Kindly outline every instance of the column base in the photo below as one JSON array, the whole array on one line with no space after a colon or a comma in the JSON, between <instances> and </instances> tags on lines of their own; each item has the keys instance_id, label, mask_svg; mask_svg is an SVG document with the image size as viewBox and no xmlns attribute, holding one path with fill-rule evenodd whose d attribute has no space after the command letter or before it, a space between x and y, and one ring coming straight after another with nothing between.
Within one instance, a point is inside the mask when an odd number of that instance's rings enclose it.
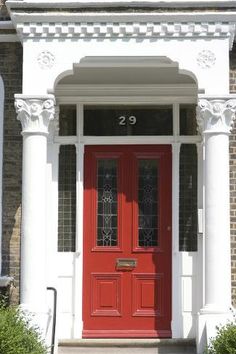
<instances>
[{"instance_id":1,"label":"column base","mask_svg":"<svg viewBox=\"0 0 236 354\"><path fill-rule=\"evenodd\" d=\"M233 315L230 311L226 312L216 312L216 310L211 309L210 312L208 308L204 308L198 313L197 326L197 336L196 340L197 348L197 354L203 354L206 347L209 343L211 338L215 338L217 331L216 327L224 325L229 322L233 321Z\"/></svg>"}]
</instances>

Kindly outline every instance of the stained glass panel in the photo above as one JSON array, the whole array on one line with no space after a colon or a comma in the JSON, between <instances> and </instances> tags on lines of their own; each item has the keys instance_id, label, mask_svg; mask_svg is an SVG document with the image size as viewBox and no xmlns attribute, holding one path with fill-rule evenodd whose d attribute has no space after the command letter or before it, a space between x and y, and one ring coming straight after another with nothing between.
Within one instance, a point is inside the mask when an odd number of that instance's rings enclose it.
<instances>
[{"instance_id":1,"label":"stained glass panel","mask_svg":"<svg viewBox=\"0 0 236 354\"><path fill-rule=\"evenodd\" d=\"M117 161L113 159L98 159L97 176L97 192L98 190L97 207L98 212L97 221L97 246L117 246Z\"/></svg>"},{"instance_id":2,"label":"stained glass panel","mask_svg":"<svg viewBox=\"0 0 236 354\"><path fill-rule=\"evenodd\" d=\"M138 194L139 216L139 247L154 247L158 246L158 165L157 160L151 159L140 159L138 168L139 172L138 187Z\"/></svg>"}]
</instances>

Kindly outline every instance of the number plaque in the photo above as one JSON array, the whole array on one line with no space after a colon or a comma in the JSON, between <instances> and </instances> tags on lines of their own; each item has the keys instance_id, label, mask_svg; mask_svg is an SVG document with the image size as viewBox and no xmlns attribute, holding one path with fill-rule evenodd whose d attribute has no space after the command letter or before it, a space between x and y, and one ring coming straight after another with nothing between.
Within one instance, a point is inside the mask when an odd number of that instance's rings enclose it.
<instances>
[{"instance_id":1,"label":"number plaque","mask_svg":"<svg viewBox=\"0 0 236 354\"><path fill-rule=\"evenodd\" d=\"M125 116L121 116L118 118L119 124L120 126L131 125L135 125L137 121L137 118L136 117L132 115L132 116L127 117Z\"/></svg>"}]
</instances>

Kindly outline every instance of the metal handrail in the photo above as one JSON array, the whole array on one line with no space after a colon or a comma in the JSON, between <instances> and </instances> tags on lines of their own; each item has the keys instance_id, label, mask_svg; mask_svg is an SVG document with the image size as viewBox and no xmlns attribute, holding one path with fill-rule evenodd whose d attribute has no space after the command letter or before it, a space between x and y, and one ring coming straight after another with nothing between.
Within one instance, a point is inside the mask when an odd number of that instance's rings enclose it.
<instances>
[{"instance_id":1,"label":"metal handrail","mask_svg":"<svg viewBox=\"0 0 236 354\"><path fill-rule=\"evenodd\" d=\"M51 347L51 354L54 354L55 344L55 339L56 323L57 305L57 290L53 287L47 287L47 290L53 291L53 317L52 330Z\"/></svg>"}]
</instances>

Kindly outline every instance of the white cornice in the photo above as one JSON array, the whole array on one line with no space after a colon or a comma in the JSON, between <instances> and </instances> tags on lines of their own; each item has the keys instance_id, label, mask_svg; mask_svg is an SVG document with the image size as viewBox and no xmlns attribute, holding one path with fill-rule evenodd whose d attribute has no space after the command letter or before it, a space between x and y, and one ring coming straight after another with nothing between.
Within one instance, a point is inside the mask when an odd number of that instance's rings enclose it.
<instances>
[{"instance_id":1,"label":"white cornice","mask_svg":"<svg viewBox=\"0 0 236 354\"><path fill-rule=\"evenodd\" d=\"M54 22L32 23L17 23L16 26L17 31L20 38L65 38L121 38L176 38L220 38L218 37L229 38L232 46L235 30L235 25L226 23L218 23L206 22L202 23L190 22L181 23L165 22L141 22L135 21L125 22L110 21L113 19L107 18L108 22L70 22L62 23Z\"/></svg>"},{"instance_id":2,"label":"white cornice","mask_svg":"<svg viewBox=\"0 0 236 354\"><path fill-rule=\"evenodd\" d=\"M49 1L32 2L22 1L7 1L7 5L9 9L13 23L21 40L29 38L128 38L159 38L204 38L228 38L232 47L235 33L236 15L236 11L204 11L199 10L194 12L174 11L153 11L148 12L124 11L103 11L83 12L79 11L78 2L59 1L55 2ZM68 9L68 4L75 9ZM202 0L205 5L210 3ZM131 6L133 2L126 2ZM233 4L234 0L229 3ZM43 4L48 6L40 6Z\"/></svg>"},{"instance_id":3,"label":"white cornice","mask_svg":"<svg viewBox=\"0 0 236 354\"><path fill-rule=\"evenodd\" d=\"M208 1L204 0L174 0L176 1L168 0L163 0L159 1L151 0L138 0L134 1L120 0L100 0L69 0L42 0L37 2L28 0L20 1L7 1L7 5L10 7L27 8L25 7L31 8L35 7L42 8L58 7L62 8L66 8L99 7L115 7L140 8L154 8L162 8L166 7L171 8L189 8L187 7L198 8L200 7L205 8L215 8L213 7L225 8L229 7L230 8L236 6L236 0L228 0L224 1L218 0L212 0Z\"/></svg>"},{"instance_id":4,"label":"white cornice","mask_svg":"<svg viewBox=\"0 0 236 354\"><path fill-rule=\"evenodd\" d=\"M135 20L145 22L200 22L204 23L205 22L236 22L236 7L234 11L219 11L221 12L203 11L185 12L181 11L167 12L169 11L153 12L127 12L123 11L117 12L106 12L104 11L100 12L92 11L94 12L66 11L57 11L55 8L51 11L33 11L35 12L14 9L10 10L13 22L91 22L108 21L110 18L110 22L129 22Z\"/></svg>"}]
</instances>

